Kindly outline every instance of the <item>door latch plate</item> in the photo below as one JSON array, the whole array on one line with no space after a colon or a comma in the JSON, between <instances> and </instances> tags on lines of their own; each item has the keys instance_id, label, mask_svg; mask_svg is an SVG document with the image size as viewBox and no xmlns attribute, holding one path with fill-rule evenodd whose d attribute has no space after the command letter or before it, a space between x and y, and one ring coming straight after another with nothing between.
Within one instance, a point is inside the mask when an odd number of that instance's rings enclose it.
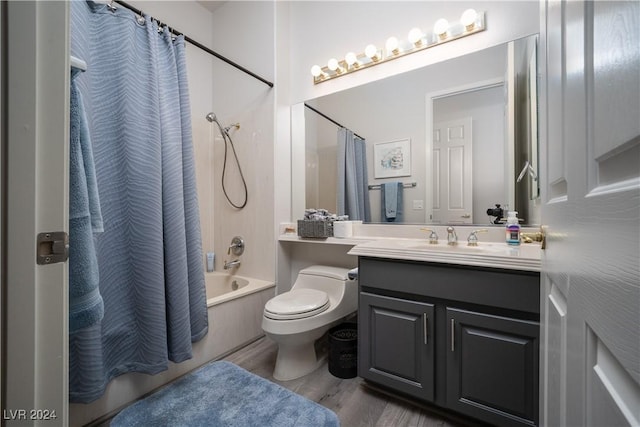
<instances>
[{"instance_id":1,"label":"door latch plate","mask_svg":"<svg viewBox=\"0 0 640 427\"><path fill-rule=\"evenodd\" d=\"M68 233L61 231L49 232L39 233L37 237L37 250L36 261L38 265L45 265L64 262L68 259L69 249L69 242Z\"/></svg>"}]
</instances>

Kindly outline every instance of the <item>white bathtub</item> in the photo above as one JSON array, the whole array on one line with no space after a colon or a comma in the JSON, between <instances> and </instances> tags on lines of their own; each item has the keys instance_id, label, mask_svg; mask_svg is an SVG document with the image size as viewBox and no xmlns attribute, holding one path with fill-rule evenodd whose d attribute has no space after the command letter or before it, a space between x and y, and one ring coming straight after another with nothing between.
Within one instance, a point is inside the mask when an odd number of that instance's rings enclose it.
<instances>
[{"instance_id":1,"label":"white bathtub","mask_svg":"<svg viewBox=\"0 0 640 427\"><path fill-rule=\"evenodd\" d=\"M251 294L270 288L276 287L274 282L240 276L232 275L220 272L210 272L205 274L206 291L207 301L207 306L210 307Z\"/></svg>"}]
</instances>

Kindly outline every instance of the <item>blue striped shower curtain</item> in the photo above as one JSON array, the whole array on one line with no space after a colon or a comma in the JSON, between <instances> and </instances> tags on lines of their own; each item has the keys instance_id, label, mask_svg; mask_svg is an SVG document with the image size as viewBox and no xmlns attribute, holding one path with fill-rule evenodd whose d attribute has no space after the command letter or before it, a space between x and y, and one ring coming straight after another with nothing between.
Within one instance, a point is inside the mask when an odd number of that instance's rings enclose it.
<instances>
[{"instance_id":1,"label":"blue striped shower curtain","mask_svg":"<svg viewBox=\"0 0 640 427\"><path fill-rule=\"evenodd\" d=\"M365 222L371 222L366 153L366 144L365 140L355 136L350 129L340 128L337 135L338 142L337 157L337 215L348 215L350 220L361 220Z\"/></svg>"},{"instance_id":2,"label":"blue striped shower curtain","mask_svg":"<svg viewBox=\"0 0 640 427\"><path fill-rule=\"evenodd\" d=\"M89 402L101 397L110 379L127 372L157 373L167 369L169 361L180 362L192 357L192 344L207 333L208 326L189 101L185 65L185 43L182 36L173 40L168 31L159 31L157 24L146 17L140 19L132 12L119 6L114 12L104 4L73 0L71 7L71 54L87 62L88 70L76 79L82 96L92 142L104 228L104 232L96 236L96 248L99 270L99 289L104 301L104 318L94 325L69 333L70 352L69 385L71 402Z\"/></svg>"}]
</instances>

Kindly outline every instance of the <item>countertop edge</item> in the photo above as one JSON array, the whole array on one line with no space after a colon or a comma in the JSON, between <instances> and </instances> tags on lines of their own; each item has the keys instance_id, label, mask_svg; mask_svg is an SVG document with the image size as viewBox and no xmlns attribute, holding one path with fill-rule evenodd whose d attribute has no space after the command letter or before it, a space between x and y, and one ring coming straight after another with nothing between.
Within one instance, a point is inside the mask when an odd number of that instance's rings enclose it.
<instances>
[{"instance_id":1,"label":"countertop edge","mask_svg":"<svg viewBox=\"0 0 640 427\"><path fill-rule=\"evenodd\" d=\"M540 272L540 268L541 264L539 260L518 258L510 258L491 255L484 255L442 253L432 252L428 253L411 251L376 248L363 248L356 246L347 253L351 255L393 259L397 259L459 265L463 265L524 271Z\"/></svg>"}]
</instances>

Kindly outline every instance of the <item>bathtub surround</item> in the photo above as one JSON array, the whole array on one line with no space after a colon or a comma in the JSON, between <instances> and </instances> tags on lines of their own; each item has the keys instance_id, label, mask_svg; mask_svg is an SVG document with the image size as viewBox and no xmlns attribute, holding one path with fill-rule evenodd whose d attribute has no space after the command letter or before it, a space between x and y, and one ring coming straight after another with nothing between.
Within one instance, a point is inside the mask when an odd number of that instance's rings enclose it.
<instances>
[{"instance_id":1,"label":"bathtub surround","mask_svg":"<svg viewBox=\"0 0 640 427\"><path fill-rule=\"evenodd\" d=\"M100 274L100 290L104 299L105 314L101 322L70 335L69 393L71 402L90 402L102 396L109 380L130 371L154 374L166 370L170 361L181 362L192 358L192 341L198 341L207 333L208 327L192 140L189 100L185 67L184 40L181 36L174 39L147 16L142 19L127 9L110 10L107 5L90 2L71 2L71 54L88 62L88 71L78 78L78 87L84 98L94 149L97 176L105 231L97 240L97 255Z\"/></svg>"},{"instance_id":2,"label":"bathtub surround","mask_svg":"<svg viewBox=\"0 0 640 427\"><path fill-rule=\"evenodd\" d=\"M111 421L111 427L125 427L141 425L168 425L177 427L218 426L238 427L258 425L268 427L292 427L299 426L338 427L340 424L335 413L324 407L276 384L251 373L228 361L221 361L211 363L193 372L124 410Z\"/></svg>"}]
</instances>

